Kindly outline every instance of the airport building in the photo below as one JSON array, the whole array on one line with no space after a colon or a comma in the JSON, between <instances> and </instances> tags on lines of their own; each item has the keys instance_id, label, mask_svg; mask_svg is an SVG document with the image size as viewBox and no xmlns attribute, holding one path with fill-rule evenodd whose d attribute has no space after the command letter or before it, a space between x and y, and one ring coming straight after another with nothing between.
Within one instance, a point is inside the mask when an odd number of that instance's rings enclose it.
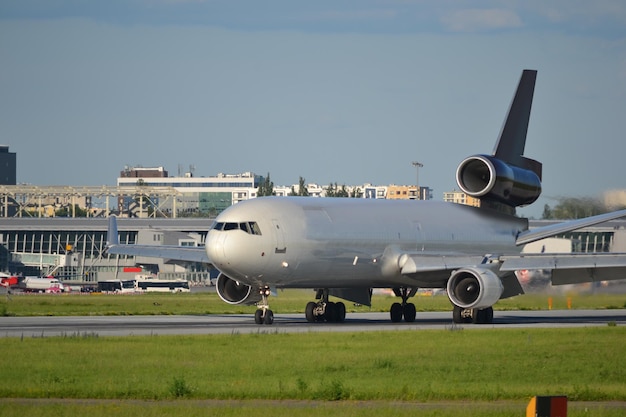
<instances>
[{"instance_id":1,"label":"airport building","mask_svg":"<svg viewBox=\"0 0 626 417\"><path fill-rule=\"evenodd\" d=\"M443 201L454 203L467 205L476 207L480 207L480 199L470 196L461 191L455 191L449 192L445 192L443 196Z\"/></svg>"},{"instance_id":2,"label":"airport building","mask_svg":"<svg viewBox=\"0 0 626 417\"><path fill-rule=\"evenodd\" d=\"M111 279L131 279L140 274L155 275L163 279L183 278L197 285L207 285L217 273L204 264L189 262L176 262L155 258L106 255L105 250L108 218L13 218L0 220L0 270L26 276L54 276L69 284L94 286L100 281ZM183 218L179 219L153 218L148 219L120 218L117 223L121 243L190 246L204 246L207 233L212 223L209 218ZM560 237L569 239L569 250L580 252L626 252L626 220L617 220L569 233ZM551 221L531 221L531 228L548 225Z\"/></svg>"}]
</instances>

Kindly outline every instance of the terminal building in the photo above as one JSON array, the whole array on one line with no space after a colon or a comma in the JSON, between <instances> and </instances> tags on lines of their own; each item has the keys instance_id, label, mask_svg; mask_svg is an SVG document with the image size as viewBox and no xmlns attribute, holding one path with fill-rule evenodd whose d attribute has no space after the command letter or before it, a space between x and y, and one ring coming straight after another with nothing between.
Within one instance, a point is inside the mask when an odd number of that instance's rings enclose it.
<instances>
[{"instance_id":1,"label":"terminal building","mask_svg":"<svg viewBox=\"0 0 626 417\"><path fill-rule=\"evenodd\" d=\"M55 276L65 283L84 286L95 286L98 281L113 279L131 279L140 274L149 274L164 279L185 279L196 285L210 285L211 279L216 277L216 271L210 269L208 265L190 262L177 262L155 258L106 255L105 250L108 218L13 218L0 220L0 270L24 276ZM129 218L120 218L117 223L121 243L134 244L161 244L187 246L204 246L207 233L212 223L209 218L182 218L178 219L156 218L143 219ZM563 235L562 237L570 240L570 250L578 252L626 252L626 220L616 220ZM531 221L531 228L546 225L550 221Z\"/></svg>"}]
</instances>

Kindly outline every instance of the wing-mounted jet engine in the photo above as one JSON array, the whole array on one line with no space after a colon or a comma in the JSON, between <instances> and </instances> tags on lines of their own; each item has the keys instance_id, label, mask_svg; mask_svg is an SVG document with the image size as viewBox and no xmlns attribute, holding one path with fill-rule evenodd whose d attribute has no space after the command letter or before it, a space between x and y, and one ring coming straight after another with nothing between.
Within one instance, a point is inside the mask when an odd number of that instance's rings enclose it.
<instances>
[{"instance_id":1,"label":"wing-mounted jet engine","mask_svg":"<svg viewBox=\"0 0 626 417\"><path fill-rule=\"evenodd\" d=\"M481 199L481 206L495 208L514 214L515 207L531 204L540 196L541 188L542 163L523 156L527 131L532 104L536 74L536 70L524 70L504 124L492 155L477 155L471 156L462 161L457 169L456 174L457 183L462 191L471 196Z\"/></svg>"}]
</instances>

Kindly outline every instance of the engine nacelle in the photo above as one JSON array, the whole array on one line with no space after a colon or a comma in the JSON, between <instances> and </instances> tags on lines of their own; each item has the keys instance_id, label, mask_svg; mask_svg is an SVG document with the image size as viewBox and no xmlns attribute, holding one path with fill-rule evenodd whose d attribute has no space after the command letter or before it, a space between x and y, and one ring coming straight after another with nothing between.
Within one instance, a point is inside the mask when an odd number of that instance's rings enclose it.
<instances>
[{"instance_id":1,"label":"engine nacelle","mask_svg":"<svg viewBox=\"0 0 626 417\"><path fill-rule=\"evenodd\" d=\"M216 290L221 299L225 302L232 305L241 304L251 305L261 300L261 294L252 287L241 282L236 281L221 273L220 273L216 282Z\"/></svg>"},{"instance_id":2,"label":"engine nacelle","mask_svg":"<svg viewBox=\"0 0 626 417\"><path fill-rule=\"evenodd\" d=\"M541 193L541 181L539 176L535 171L510 165L492 156L484 155L476 155L467 158L461 162L456 172L457 183L463 192L473 197L491 199L513 207L521 206L530 204L537 200Z\"/></svg>"},{"instance_id":3,"label":"engine nacelle","mask_svg":"<svg viewBox=\"0 0 626 417\"><path fill-rule=\"evenodd\" d=\"M447 285L447 290L448 296L453 304L465 309L476 308L480 309L489 307L496 303L500 298L504 289L500 278L492 271L486 268L472 267L460 269L454 272L449 279Z\"/></svg>"}]
</instances>

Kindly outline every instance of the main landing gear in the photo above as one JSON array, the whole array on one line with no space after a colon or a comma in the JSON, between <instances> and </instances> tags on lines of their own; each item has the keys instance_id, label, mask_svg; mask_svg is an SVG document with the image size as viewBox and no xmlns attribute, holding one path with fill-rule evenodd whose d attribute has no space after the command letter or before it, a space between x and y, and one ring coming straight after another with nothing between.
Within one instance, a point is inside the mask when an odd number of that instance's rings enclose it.
<instances>
[{"instance_id":1,"label":"main landing gear","mask_svg":"<svg viewBox=\"0 0 626 417\"><path fill-rule=\"evenodd\" d=\"M273 312L269 307L268 298L271 292L269 287L265 287L260 289L261 301L257 304L258 308L255 314L255 324L264 324L269 325L273 324L274 320L274 316Z\"/></svg>"},{"instance_id":2,"label":"main landing gear","mask_svg":"<svg viewBox=\"0 0 626 417\"><path fill-rule=\"evenodd\" d=\"M392 322L396 323L402 321L403 316L406 322L414 322L416 318L416 308L414 303L407 303L408 298L412 297L417 293L417 288L412 288L402 287L393 289L395 295L402 298L402 303L393 303L390 309L390 317Z\"/></svg>"},{"instance_id":3,"label":"main landing gear","mask_svg":"<svg viewBox=\"0 0 626 417\"><path fill-rule=\"evenodd\" d=\"M322 289L317 291L316 299L320 301L307 303L305 311L305 315L308 322L319 322L340 323L345 321L346 311L345 303L341 302L334 303L329 301L329 293L328 289Z\"/></svg>"},{"instance_id":4,"label":"main landing gear","mask_svg":"<svg viewBox=\"0 0 626 417\"><path fill-rule=\"evenodd\" d=\"M491 324L493 321L493 308L489 307L484 309L465 309L455 305L453 311L453 322L459 324L465 323L484 324Z\"/></svg>"}]
</instances>

